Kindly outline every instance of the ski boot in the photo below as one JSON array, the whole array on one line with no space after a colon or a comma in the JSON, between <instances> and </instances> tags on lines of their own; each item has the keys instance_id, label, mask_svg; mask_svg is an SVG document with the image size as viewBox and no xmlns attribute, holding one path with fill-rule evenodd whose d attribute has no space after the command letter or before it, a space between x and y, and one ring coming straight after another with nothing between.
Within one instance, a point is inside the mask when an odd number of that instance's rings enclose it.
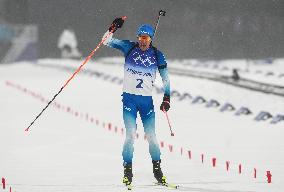
<instances>
[{"instance_id":1,"label":"ski boot","mask_svg":"<svg viewBox=\"0 0 284 192\"><path fill-rule=\"evenodd\" d=\"M166 178L167 177L163 176L163 172L162 172L160 164L161 164L161 160L157 161L152 160L153 166L153 170L154 176L158 183L158 184L162 185L166 185L167 184L166 179Z\"/></svg>"},{"instance_id":2,"label":"ski boot","mask_svg":"<svg viewBox=\"0 0 284 192\"><path fill-rule=\"evenodd\" d=\"M131 190L132 187L131 186L133 174L132 171L132 164L130 163L124 163L124 173L123 182L126 186L128 189L129 190Z\"/></svg>"}]
</instances>

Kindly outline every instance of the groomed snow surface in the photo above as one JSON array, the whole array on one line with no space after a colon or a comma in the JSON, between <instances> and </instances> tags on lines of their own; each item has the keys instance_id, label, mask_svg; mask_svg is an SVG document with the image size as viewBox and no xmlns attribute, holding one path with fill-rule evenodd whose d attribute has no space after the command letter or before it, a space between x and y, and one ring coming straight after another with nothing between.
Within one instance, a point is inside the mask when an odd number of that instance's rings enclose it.
<instances>
[{"instance_id":1,"label":"groomed snow surface","mask_svg":"<svg viewBox=\"0 0 284 192\"><path fill-rule=\"evenodd\" d=\"M23 192L61 192L128 191L122 184L123 169L121 152L124 139L121 96L122 85L100 77L91 76L81 72L77 75L60 94L55 101L41 116L26 133L25 129L60 89L73 72L54 67L66 66L76 68L83 62L76 60L66 60L44 59L35 62L23 62L0 65L0 147L0 177L6 178L6 189L1 191L9 191L10 186L12 191ZM256 114L235 116L233 112L220 112L218 108L206 108L204 104L192 104L190 100L181 101L173 97L171 101L171 108L168 112L175 136L171 138L165 115L158 109L163 96L155 92L153 97L156 108L156 130L158 139L161 145L163 171L169 182L180 185L179 191L202 192L245 192L252 191L279 192L284 190L284 165L283 161L284 153L284 121L272 125L267 121L256 122L253 119ZM238 107L245 106L250 108L256 113L262 110L277 114L284 114L284 98L276 96L248 90L207 80L171 75L171 88L183 93L188 92L194 96L201 95L207 98L214 98L223 104L227 102L231 103ZM139 117L133 164L133 191L175 191L163 187L153 186L154 178L152 172L152 165ZM122 78L123 74L122 58L105 58L91 61L83 68ZM267 183L266 171L272 172L272 183ZM161 81L158 74L156 85L161 86ZM212 158L216 158L216 168L212 164ZM229 171L226 170L226 161L230 162ZM203 153L205 162L200 161ZM191 151L191 160L187 152ZM240 175L239 170L240 163L242 170ZM256 178L254 178L254 169L256 169Z\"/></svg>"}]
</instances>

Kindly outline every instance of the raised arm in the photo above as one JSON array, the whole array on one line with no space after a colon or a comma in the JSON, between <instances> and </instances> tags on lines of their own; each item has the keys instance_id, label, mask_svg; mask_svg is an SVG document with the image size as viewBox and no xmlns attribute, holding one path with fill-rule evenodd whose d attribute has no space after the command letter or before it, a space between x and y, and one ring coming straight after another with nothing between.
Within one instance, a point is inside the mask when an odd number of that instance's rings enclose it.
<instances>
[{"instance_id":1,"label":"raised arm","mask_svg":"<svg viewBox=\"0 0 284 192\"><path fill-rule=\"evenodd\" d=\"M121 40L113 38L113 34L118 28L121 28L124 22L123 18L116 18L112 23L108 30L104 35L102 39L103 39L112 31L114 32L108 36L108 37L104 42L103 44L109 47L117 49L123 52L125 56L125 54L135 45L135 43L128 40Z\"/></svg>"}]
</instances>

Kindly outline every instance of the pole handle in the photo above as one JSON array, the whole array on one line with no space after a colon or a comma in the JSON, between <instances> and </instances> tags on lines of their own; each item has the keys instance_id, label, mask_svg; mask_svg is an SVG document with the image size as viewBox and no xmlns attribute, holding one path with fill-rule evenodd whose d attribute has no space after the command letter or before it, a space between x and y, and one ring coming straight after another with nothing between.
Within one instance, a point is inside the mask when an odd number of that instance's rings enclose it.
<instances>
[{"instance_id":1,"label":"pole handle","mask_svg":"<svg viewBox=\"0 0 284 192\"><path fill-rule=\"evenodd\" d=\"M159 12L159 16L165 16L166 11L160 10Z\"/></svg>"}]
</instances>

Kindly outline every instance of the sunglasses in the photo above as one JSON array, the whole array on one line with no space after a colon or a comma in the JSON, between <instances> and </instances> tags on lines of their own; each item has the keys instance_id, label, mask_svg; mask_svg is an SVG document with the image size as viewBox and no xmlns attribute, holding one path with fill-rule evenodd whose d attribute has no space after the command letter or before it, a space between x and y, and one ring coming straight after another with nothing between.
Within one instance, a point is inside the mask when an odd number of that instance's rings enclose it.
<instances>
[{"instance_id":1,"label":"sunglasses","mask_svg":"<svg viewBox=\"0 0 284 192\"><path fill-rule=\"evenodd\" d=\"M151 37L147 35L143 36L138 36L138 40L140 41L144 40L145 41L151 41Z\"/></svg>"}]
</instances>

